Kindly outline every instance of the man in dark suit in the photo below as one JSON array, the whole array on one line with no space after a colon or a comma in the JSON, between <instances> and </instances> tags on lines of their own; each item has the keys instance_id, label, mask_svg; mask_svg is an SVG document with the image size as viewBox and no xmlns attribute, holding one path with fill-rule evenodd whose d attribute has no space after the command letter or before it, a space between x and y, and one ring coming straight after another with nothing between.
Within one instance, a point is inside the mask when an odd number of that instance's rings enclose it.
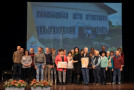
<instances>
[{"instance_id":1,"label":"man in dark suit","mask_svg":"<svg viewBox=\"0 0 134 90\"><path fill-rule=\"evenodd\" d=\"M106 54L106 49L105 51L106 47L104 46L102 46L102 51L99 52L99 53L102 57L102 52L105 52L105 56Z\"/></svg>"}]
</instances>

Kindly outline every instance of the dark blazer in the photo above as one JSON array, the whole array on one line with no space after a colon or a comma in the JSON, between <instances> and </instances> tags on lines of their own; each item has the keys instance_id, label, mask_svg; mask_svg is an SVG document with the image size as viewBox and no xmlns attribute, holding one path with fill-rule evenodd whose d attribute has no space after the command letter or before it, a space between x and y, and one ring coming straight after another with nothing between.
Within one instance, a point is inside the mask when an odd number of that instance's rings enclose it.
<instances>
[{"instance_id":1,"label":"dark blazer","mask_svg":"<svg viewBox=\"0 0 134 90\"><path fill-rule=\"evenodd\" d=\"M45 52L46 60L46 65L50 65L48 64L52 65L53 63L52 59L52 55L50 54L46 54Z\"/></svg>"}]
</instances>

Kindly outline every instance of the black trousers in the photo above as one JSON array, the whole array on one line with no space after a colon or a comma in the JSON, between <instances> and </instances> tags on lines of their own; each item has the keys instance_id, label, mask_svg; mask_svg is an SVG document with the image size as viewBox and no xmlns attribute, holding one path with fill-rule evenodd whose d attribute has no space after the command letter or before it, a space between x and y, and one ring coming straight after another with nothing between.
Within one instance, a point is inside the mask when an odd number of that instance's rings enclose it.
<instances>
[{"instance_id":1,"label":"black trousers","mask_svg":"<svg viewBox=\"0 0 134 90\"><path fill-rule=\"evenodd\" d=\"M22 70L22 64L16 63L15 63L13 65L13 78L14 80L18 80L21 79L21 74L22 76L21 72Z\"/></svg>"},{"instance_id":2,"label":"black trousers","mask_svg":"<svg viewBox=\"0 0 134 90\"><path fill-rule=\"evenodd\" d=\"M93 71L93 69L89 69L89 71L90 81L88 82L93 83L94 82Z\"/></svg>"},{"instance_id":3,"label":"black trousers","mask_svg":"<svg viewBox=\"0 0 134 90\"><path fill-rule=\"evenodd\" d=\"M74 69L67 69L67 70L66 74L67 72L66 77L67 81L66 79L67 83L72 83L73 70Z\"/></svg>"},{"instance_id":4,"label":"black trousers","mask_svg":"<svg viewBox=\"0 0 134 90\"><path fill-rule=\"evenodd\" d=\"M31 66L31 70L30 68L31 72L30 74L31 78L30 77L31 80L36 79L36 70L34 66Z\"/></svg>"},{"instance_id":5,"label":"black trousers","mask_svg":"<svg viewBox=\"0 0 134 90\"><path fill-rule=\"evenodd\" d=\"M104 83L106 82L106 68L101 68L101 82Z\"/></svg>"},{"instance_id":6,"label":"black trousers","mask_svg":"<svg viewBox=\"0 0 134 90\"><path fill-rule=\"evenodd\" d=\"M112 68L108 68L108 70L106 72L106 80L108 83L112 83L113 81L113 75Z\"/></svg>"},{"instance_id":7,"label":"black trousers","mask_svg":"<svg viewBox=\"0 0 134 90\"><path fill-rule=\"evenodd\" d=\"M22 73L23 76L22 77L23 80L29 82L30 80L30 70L31 72L30 68L23 68L22 71L23 75Z\"/></svg>"},{"instance_id":8,"label":"black trousers","mask_svg":"<svg viewBox=\"0 0 134 90\"><path fill-rule=\"evenodd\" d=\"M124 83L124 71L125 70L121 71L121 82Z\"/></svg>"}]
</instances>

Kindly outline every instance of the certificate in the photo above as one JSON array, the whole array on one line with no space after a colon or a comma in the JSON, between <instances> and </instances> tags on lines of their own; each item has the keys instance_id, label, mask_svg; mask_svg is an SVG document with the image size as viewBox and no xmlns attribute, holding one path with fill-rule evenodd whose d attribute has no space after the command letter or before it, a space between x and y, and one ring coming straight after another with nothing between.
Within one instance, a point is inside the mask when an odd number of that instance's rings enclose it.
<instances>
[{"instance_id":1,"label":"certificate","mask_svg":"<svg viewBox=\"0 0 134 90\"><path fill-rule=\"evenodd\" d=\"M58 62L58 63L57 67L60 68L67 68L67 62Z\"/></svg>"},{"instance_id":2,"label":"certificate","mask_svg":"<svg viewBox=\"0 0 134 90\"><path fill-rule=\"evenodd\" d=\"M87 67L89 63L89 58L88 57L85 57L81 58L82 69L83 68L87 68Z\"/></svg>"}]
</instances>

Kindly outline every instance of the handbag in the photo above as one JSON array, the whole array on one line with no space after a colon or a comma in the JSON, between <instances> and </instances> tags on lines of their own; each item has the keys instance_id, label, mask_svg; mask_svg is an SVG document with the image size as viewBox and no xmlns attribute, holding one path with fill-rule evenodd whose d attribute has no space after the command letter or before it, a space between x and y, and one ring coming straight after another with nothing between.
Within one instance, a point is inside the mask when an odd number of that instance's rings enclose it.
<instances>
[{"instance_id":1,"label":"handbag","mask_svg":"<svg viewBox=\"0 0 134 90\"><path fill-rule=\"evenodd\" d=\"M108 59L108 67L111 67L112 65L111 60L111 56L109 61Z\"/></svg>"}]
</instances>

